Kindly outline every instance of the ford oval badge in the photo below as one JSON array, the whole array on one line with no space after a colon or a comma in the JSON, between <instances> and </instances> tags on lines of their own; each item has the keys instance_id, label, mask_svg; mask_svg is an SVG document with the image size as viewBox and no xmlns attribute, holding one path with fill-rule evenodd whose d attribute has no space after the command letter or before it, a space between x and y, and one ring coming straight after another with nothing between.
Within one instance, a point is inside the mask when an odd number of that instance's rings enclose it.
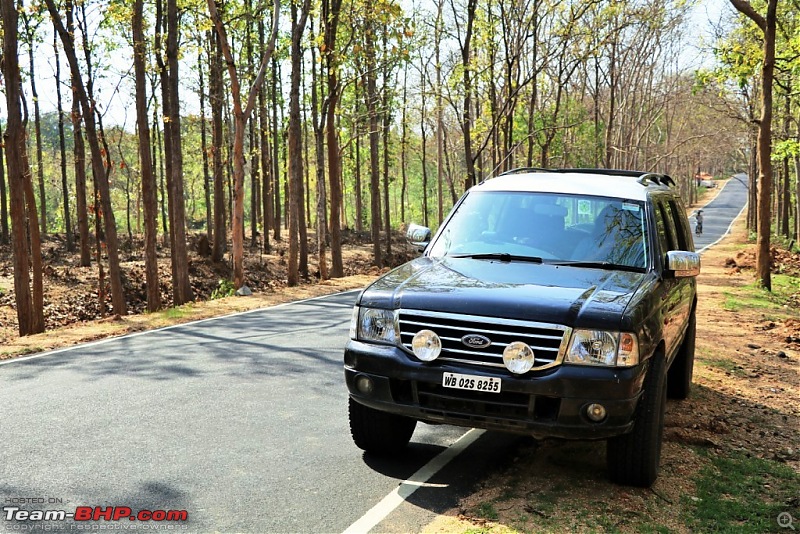
<instances>
[{"instance_id":1,"label":"ford oval badge","mask_svg":"<svg viewBox=\"0 0 800 534\"><path fill-rule=\"evenodd\" d=\"M461 340L462 344L468 347L478 349L483 349L488 348L491 344L491 340L483 335L475 334L469 334L462 337Z\"/></svg>"}]
</instances>

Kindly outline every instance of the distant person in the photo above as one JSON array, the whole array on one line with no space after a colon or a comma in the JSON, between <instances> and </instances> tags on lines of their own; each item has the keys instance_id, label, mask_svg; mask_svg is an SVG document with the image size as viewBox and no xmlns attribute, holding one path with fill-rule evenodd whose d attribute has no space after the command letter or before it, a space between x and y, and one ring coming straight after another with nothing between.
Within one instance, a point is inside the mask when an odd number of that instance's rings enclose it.
<instances>
[{"instance_id":1,"label":"distant person","mask_svg":"<svg viewBox=\"0 0 800 534\"><path fill-rule=\"evenodd\" d=\"M703 231L703 210L698 210L697 214L696 215L696 233L697 235L701 235Z\"/></svg>"}]
</instances>

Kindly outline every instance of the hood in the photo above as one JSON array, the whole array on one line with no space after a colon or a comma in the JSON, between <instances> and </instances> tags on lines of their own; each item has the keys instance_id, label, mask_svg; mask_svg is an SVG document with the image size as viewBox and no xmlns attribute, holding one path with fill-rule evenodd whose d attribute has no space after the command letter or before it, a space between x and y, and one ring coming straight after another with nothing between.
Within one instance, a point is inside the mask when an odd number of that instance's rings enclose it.
<instances>
[{"instance_id":1,"label":"hood","mask_svg":"<svg viewBox=\"0 0 800 534\"><path fill-rule=\"evenodd\" d=\"M364 290L359 301L359 305L390 309L414 309L544 322L569 326L615 328L619 326L623 314L637 289L649 274L581 267L463 258L436 258L421 257L403 265L384 275Z\"/></svg>"}]
</instances>

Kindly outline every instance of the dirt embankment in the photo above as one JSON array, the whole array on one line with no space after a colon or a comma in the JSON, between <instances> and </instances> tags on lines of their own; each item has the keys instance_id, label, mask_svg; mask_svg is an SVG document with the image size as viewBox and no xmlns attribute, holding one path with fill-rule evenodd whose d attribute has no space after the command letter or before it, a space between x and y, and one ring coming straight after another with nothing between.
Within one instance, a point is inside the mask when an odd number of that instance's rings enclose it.
<instances>
[{"instance_id":1,"label":"dirt embankment","mask_svg":"<svg viewBox=\"0 0 800 534\"><path fill-rule=\"evenodd\" d=\"M314 233L309 236L309 278L296 287L287 287L287 241L274 243L271 253L265 254L258 248L246 247L245 258L246 283L254 292L252 296L211 299L221 282L233 278L229 262L213 263L207 256L200 254L199 236L192 236L189 263L190 278L196 302L151 314L146 313L146 290L142 243L136 241L124 245L121 253L123 278L128 306L128 316L114 318L111 313L110 289L106 278L104 300L98 297L98 270L94 261L90 267L79 267L79 255L66 253L65 243L57 236L48 237L43 246L46 333L19 338L13 288L13 270L10 247L0 247L0 359L73 345L78 343L205 318L363 287L387 270L374 267L369 236L345 231L343 249L345 277L323 281L319 279ZM161 298L165 307L172 305L169 248L158 247ZM398 265L417 254L405 243L403 236L395 233L389 265Z\"/></svg>"}]
</instances>

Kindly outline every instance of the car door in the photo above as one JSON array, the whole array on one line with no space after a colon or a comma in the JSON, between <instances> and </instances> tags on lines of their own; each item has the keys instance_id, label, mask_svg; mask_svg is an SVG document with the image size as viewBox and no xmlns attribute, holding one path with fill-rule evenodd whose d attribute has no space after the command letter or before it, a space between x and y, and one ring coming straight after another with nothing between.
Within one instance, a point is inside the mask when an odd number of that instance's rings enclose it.
<instances>
[{"instance_id":1,"label":"car door","mask_svg":"<svg viewBox=\"0 0 800 534\"><path fill-rule=\"evenodd\" d=\"M683 308L682 281L670 276L666 276L666 253L671 250L678 250L678 241L674 224L672 220L666 198L653 196L653 205L658 236L662 269L661 283L659 289L659 303L663 325L663 337L666 348L666 354L671 357L676 349L682 332L684 312Z\"/></svg>"},{"instance_id":2,"label":"car door","mask_svg":"<svg viewBox=\"0 0 800 534\"><path fill-rule=\"evenodd\" d=\"M679 197L673 197L666 201L669 208L669 213L675 233L676 239L677 250L688 251L694 251L694 246L692 238L691 230L685 215L685 210ZM696 277L686 277L678 280L678 285L681 297L680 307L679 326L677 334L680 342L683 337L686 328L692 311L696 292Z\"/></svg>"}]
</instances>

